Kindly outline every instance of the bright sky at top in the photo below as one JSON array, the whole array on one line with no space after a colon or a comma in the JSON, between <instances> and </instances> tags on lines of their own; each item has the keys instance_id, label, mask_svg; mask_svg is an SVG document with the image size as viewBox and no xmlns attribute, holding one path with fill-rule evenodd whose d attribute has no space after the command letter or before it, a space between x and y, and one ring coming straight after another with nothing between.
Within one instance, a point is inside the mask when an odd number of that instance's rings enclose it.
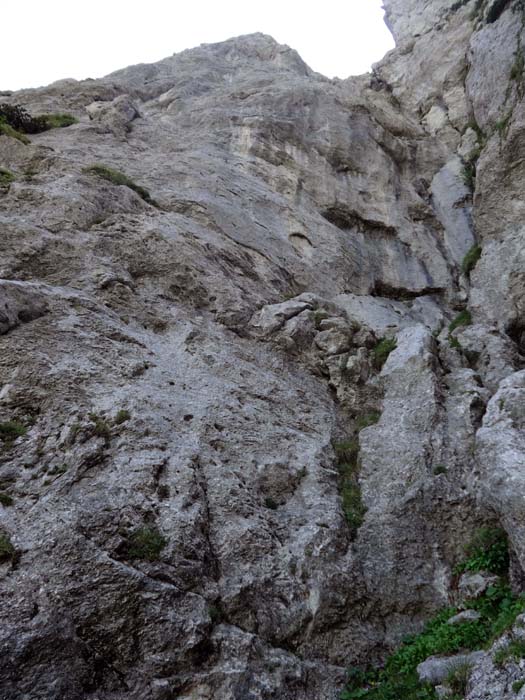
<instances>
[{"instance_id":1,"label":"bright sky at top","mask_svg":"<svg viewBox=\"0 0 525 700\"><path fill-rule=\"evenodd\" d=\"M393 46L393 39L383 23L382 0L261 0L135 0L26 0L22 3L4 2L1 13L3 59L0 63L0 90L41 86L62 78L96 78L135 63L154 62L179 51L205 43L218 42L235 36L259 31L271 35L278 41L294 48L313 69L329 77L347 77L365 72Z\"/></svg>"}]
</instances>

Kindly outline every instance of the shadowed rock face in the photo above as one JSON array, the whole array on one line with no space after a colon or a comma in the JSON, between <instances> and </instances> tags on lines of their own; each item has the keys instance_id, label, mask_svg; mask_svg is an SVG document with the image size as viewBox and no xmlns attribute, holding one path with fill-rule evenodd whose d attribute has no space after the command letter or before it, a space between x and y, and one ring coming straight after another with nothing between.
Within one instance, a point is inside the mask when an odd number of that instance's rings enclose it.
<instances>
[{"instance_id":1,"label":"shadowed rock face","mask_svg":"<svg viewBox=\"0 0 525 700\"><path fill-rule=\"evenodd\" d=\"M514 65L525 40L521 4L515 3L385 0L387 19L399 45L369 75L333 81L311 71L294 51L259 33L197 48L149 65L132 66L100 80L66 81L1 97L34 113L72 112L79 123L33 136L30 144L0 135L0 166L16 175L13 184L0 189L0 492L13 500L0 507L0 695L2 699L183 700L336 700L348 665L376 661L452 597L453 569L473 528L498 521L510 536L516 585L525 567L523 539L523 358L525 338L523 279L523 77ZM359 460L355 467L364 514L357 526L348 516L340 454L359 431ZM89 171L94 164L120 171L151 193L149 198ZM503 690L479 671L472 698L495 700ZM482 257L468 277L460 265L475 241L483 245ZM475 323L455 329L452 345L447 324L467 306ZM397 342L385 363L378 359L378 342L385 336ZM464 174L477 161L476 178Z\"/></svg>"}]
</instances>

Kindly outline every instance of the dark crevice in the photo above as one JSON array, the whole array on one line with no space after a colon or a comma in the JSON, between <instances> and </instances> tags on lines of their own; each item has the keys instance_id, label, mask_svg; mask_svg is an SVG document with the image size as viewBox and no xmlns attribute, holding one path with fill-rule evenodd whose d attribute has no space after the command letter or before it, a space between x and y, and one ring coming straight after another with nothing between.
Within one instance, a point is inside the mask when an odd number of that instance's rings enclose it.
<instances>
[{"instance_id":1,"label":"dark crevice","mask_svg":"<svg viewBox=\"0 0 525 700\"><path fill-rule=\"evenodd\" d=\"M397 232L395 228L373 220L365 219L345 205L341 204L334 204L320 213L325 219L342 230L345 231L352 229L359 232L384 236L393 237L397 236Z\"/></svg>"},{"instance_id":2,"label":"dark crevice","mask_svg":"<svg viewBox=\"0 0 525 700\"><path fill-rule=\"evenodd\" d=\"M401 287L396 287L380 280L378 280L370 292L370 296L379 297L400 301L412 300L420 297L432 295L439 295L443 294L445 290L441 288L437 288L429 287L418 290L411 290Z\"/></svg>"}]
</instances>

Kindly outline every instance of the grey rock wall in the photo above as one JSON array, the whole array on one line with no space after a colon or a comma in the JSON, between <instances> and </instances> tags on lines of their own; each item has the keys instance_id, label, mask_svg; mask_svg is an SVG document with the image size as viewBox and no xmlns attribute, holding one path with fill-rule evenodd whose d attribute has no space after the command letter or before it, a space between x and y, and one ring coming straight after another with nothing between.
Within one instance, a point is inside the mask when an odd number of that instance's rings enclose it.
<instances>
[{"instance_id":1,"label":"grey rock wall","mask_svg":"<svg viewBox=\"0 0 525 700\"><path fill-rule=\"evenodd\" d=\"M100 80L67 81L2 97L33 112L72 112L79 123L33 136L29 145L0 134L0 165L16 176L0 193L0 498L0 615L0 698L5 699L178 700L336 700L350 664L376 662L454 597L453 567L473 529L488 521L501 523L511 539L516 587L525 568L522 398L525 339L523 280L523 82L515 67L523 39L522 4L510 1L496 12L490 3L385 0L387 19L399 45L367 75L333 81L311 71L294 51L259 33L197 48L149 65L132 66ZM346 522L337 454L342 443L354 440L360 449L356 476L366 511L356 531ZM88 171L96 163L121 171L150 192L153 203ZM482 246L481 260L469 274L461 270L462 259L476 241ZM382 337L395 338L397 345L382 367L374 353ZM475 323L450 332L447 324L468 307ZM495 700L503 695L482 693L476 675L471 698ZM154 538L146 552L136 550L141 533Z\"/></svg>"}]
</instances>

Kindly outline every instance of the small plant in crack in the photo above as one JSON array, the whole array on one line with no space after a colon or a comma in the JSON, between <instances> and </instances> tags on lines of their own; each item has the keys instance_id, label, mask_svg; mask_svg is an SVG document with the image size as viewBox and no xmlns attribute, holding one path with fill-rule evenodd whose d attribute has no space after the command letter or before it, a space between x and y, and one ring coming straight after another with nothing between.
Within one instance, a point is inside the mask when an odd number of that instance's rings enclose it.
<instances>
[{"instance_id":1,"label":"small plant in crack","mask_svg":"<svg viewBox=\"0 0 525 700\"><path fill-rule=\"evenodd\" d=\"M6 493L4 492L0 492L0 504L6 507L12 506L14 502L12 497Z\"/></svg>"},{"instance_id":2,"label":"small plant in crack","mask_svg":"<svg viewBox=\"0 0 525 700\"><path fill-rule=\"evenodd\" d=\"M24 436L27 432L27 428L21 423L15 420L0 423L0 438L6 448L9 448L17 438Z\"/></svg>"},{"instance_id":3,"label":"small plant in crack","mask_svg":"<svg viewBox=\"0 0 525 700\"><path fill-rule=\"evenodd\" d=\"M373 364L377 370L381 370L391 352L397 348L397 342L395 338L382 338L372 350Z\"/></svg>"},{"instance_id":4,"label":"small plant in crack","mask_svg":"<svg viewBox=\"0 0 525 700\"><path fill-rule=\"evenodd\" d=\"M15 549L11 541L9 536L4 532L0 532L0 563L4 563L13 559L15 555Z\"/></svg>"},{"instance_id":5,"label":"small plant in crack","mask_svg":"<svg viewBox=\"0 0 525 700\"><path fill-rule=\"evenodd\" d=\"M339 484L343 510L350 532L352 538L356 538L359 527L362 525L367 510L362 501L361 490L359 483L359 444L357 439L352 439L344 442L335 444L334 448L337 458L337 465L339 473Z\"/></svg>"},{"instance_id":6,"label":"small plant in crack","mask_svg":"<svg viewBox=\"0 0 525 700\"><path fill-rule=\"evenodd\" d=\"M482 247L478 244L474 244L467 253L463 259L461 266L462 272L467 276L469 276L472 270L473 270L480 258L482 253Z\"/></svg>"},{"instance_id":7,"label":"small plant in crack","mask_svg":"<svg viewBox=\"0 0 525 700\"><path fill-rule=\"evenodd\" d=\"M15 175L10 171L4 168L0 168L0 188L8 188L15 179Z\"/></svg>"},{"instance_id":8,"label":"small plant in crack","mask_svg":"<svg viewBox=\"0 0 525 700\"><path fill-rule=\"evenodd\" d=\"M114 424L119 425L127 421L131 418L131 414L128 410L124 409L120 409L117 413L114 419Z\"/></svg>"},{"instance_id":9,"label":"small plant in crack","mask_svg":"<svg viewBox=\"0 0 525 700\"><path fill-rule=\"evenodd\" d=\"M457 315L449 325L449 333L451 334L455 330L460 327L467 326L472 323L472 318L470 312L467 310L463 310Z\"/></svg>"},{"instance_id":10,"label":"small plant in crack","mask_svg":"<svg viewBox=\"0 0 525 700\"><path fill-rule=\"evenodd\" d=\"M158 207L158 205L152 198L149 192L143 187L137 184L126 175L119 171L108 167L102 164L95 164L84 169L83 173L94 175L109 182L114 185L127 187L135 192L145 201L150 205Z\"/></svg>"},{"instance_id":11,"label":"small plant in crack","mask_svg":"<svg viewBox=\"0 0 525 700\"><path fill-rule=\"evenodd\" d=\"M269 496L264 498L264 503L266 508L273 510L277 510L279 506L279 505L276 500Z\"/></svg>"},{"instance_id":12,"label":"small plant in crack","mask_svg":"<svg viewBox=\"0 0 525 700\"><path fill-rule=\"evenodd\" d=\"M357 432L365 428L369 427L378 423L381 417L381 413L378 411L371 411L370 413L361 415L356 420L356 426Z\"/></svg>"},{"instance_id":13,"label":"small plant in crack","mask_svg":"<svg viewBox=\"0 0 525 700\"><path fill-rule=\"evenodd\" d=\"M124 553L127 558L132 559L139 559L152 562L160 559L161 553L167 543L166 538L161 534L157 528L145 525L132 532L128 537L124 547Z\"/></svg>"},{"instance_id":14,"label":"small plant in crack","mask_svg":"<svg viewBox=\"0 0 525 700\"><path fill-rule=\"evenodd\" d=\"M104 438L106 442L109 442L111 435L111 429L108 423L104 417L92 412L87 416L94 425L92 430L93 434L99 437Z\"/></svg>"},{"instance_id":15,"label":"small plant in crack","mask_svg":"<svg viewBox=\"0 0 525 700\"><path fill-rule=\"evenodd\" d=\"M465 548L466 559L455 567L455 573L487 571L499 575L506 575L509 567L508 538L506 532L501 528L487 527L483 527L475 532L471 540Z\"/></svg>"}]
</instances>

